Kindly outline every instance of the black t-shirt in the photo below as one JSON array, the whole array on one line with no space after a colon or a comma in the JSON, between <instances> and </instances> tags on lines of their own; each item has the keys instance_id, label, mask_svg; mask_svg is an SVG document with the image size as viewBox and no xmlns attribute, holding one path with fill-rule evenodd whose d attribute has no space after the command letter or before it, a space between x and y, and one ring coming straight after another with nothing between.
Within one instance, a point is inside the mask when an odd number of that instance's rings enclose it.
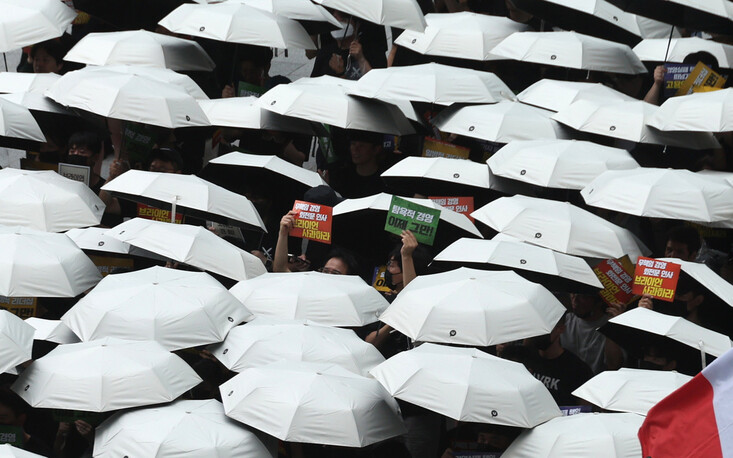
<instances>
[{"instance_id":1,"label":"black t-shirt","mask_svg":"<svg viewBox=\"0 0 733 458\"><path fill-rule=\"evenodd\" d=\"M331 171L331 186L345 198L357 198L364 197L384 192L387 188L381 178L381 170L372 175L364 176L357 174L353 167L348 166L341 169L335 169Z\"/></svg>"},{"instance_id":2,"label":"black t-shirt","mask_svg":"<svg viewBox=\"0 0 733 458\"><path fill-rule=\"evenodd\" d=\"M546 386L559 406L577 405L577 400L571 393L593 376L590 367L574 354L569 351L565 350L560 356L554 359L546 359L538 357L531 363L531 368L534 376Z\"/></svg>"}]
</instances>

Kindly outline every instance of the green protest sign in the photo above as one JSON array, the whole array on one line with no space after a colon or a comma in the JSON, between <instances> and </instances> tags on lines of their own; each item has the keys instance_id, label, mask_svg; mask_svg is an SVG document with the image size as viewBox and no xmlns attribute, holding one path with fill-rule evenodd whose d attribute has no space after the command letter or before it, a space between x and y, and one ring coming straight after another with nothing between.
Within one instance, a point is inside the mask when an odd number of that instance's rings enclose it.
<instances>
[{"instance_id":1,"label":"green protest sign","mask_svg":"<svg viewBox=\"0 0 733 458\"><path fill-rule=\"evenodd\" d=\"M411 202L396 196L393 196L390 204L384 229L388 232L400 235L403 230L410 230L414 235L419 243L429 245L433 245L440 217L440 210L432 208Z\"/></svg>"},{"instance_id":2,"label":"green protest sign","mask_svg":"<svg viewBox=\"0 0 733 458\"><path fill-rule=\"evenodd\" d=\"M23 448L25 436L22 428L17 426L7 425L0 425L0 444L9 444L15 447Z\"/></svg>"}]
</instances>

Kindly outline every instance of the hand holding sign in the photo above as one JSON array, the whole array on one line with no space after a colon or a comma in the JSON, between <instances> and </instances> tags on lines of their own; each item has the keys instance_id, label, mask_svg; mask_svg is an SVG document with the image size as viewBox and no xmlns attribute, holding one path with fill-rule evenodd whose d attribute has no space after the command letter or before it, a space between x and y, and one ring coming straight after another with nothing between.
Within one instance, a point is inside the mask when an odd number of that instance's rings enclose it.
<instances>
[{"instance_id":1,"label":"hand holding sign","mask_svg":"<svg viewBox=\"0 0 733 458\"><path fill-rule=\"evenodd\" d=\"M636 294L648 296L670 302L674 300L675 293L680 274L681 267L679 264L643 257L639 257L637 262L632 292Z\"/></svg>"},{"instance_id":2,"label":"hand holding sign","mask_svg":"<svg viewBox=\"0 0 733 458\"><path fill-rule=\"evenodd\" d=\"M440 210L435 209L411 202L393 195L386 219L384 230L391 233L402 236L404 231L411 231L417 242L432 246L434 242L440 217Z\"/></svg>"},{"instance_id":3,"label":"hand holding sign","mask_svg":"<svg viewBox=\"0 0 733 458\"><path fill-rule=\"evenodd\" d=\"M290 235L296 237L304 238L324 243L331 244L332 207L303 201L296 201L293 210L286 215L281 222L281 229L283 224L290 226L290 218L292 218L292 225L290 231Z\"/></svg>"}]
</instances>

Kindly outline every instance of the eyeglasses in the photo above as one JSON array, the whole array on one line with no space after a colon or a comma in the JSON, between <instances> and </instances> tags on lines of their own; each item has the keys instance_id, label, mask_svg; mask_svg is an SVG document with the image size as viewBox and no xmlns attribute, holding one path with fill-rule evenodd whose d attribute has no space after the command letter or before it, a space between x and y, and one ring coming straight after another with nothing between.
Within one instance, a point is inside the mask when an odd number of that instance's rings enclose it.
<instances>
[{"instance_id":1,"label":"eyeglasses","mask_svg":"<svg viewBox=\"0 0 733 458\"><path fill-rule=\"evenodd\" d=\"M325 267L318 269L318 271L319 272L326 274L330 274L343 275L343 273L338 270L334 269L326 268L328 267Z\"/></svg>"}]
</instances>

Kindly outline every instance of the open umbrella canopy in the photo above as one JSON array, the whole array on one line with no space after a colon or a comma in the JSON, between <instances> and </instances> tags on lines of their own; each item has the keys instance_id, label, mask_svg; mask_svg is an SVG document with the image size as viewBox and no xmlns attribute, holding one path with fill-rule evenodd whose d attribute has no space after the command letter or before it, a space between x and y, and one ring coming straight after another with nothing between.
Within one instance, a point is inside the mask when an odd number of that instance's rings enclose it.
<instances>
[{"instance_id":1,"label":"open umbrella canopy","mask_svg":"<svg viewBox=\"0 0 733 458\"><path fill-rule=\"evenodd\" d=\"M389 305L382 295L356 275L333 275L314 272L295 272L291 273L268 273L257 278L241 282L230 289L233 295L257 316L265 316L286 319L310 320L323 325L351 327L363 326L375 322L379 316Z\"/></svg>"},{"instance_id":2,"label":"open umbrella canopy","mask_svg":"<svg viewBox=\"0 0 733 458\"><path fill-rule=\"evenodd\" d=\"M313 50L317 48L302 25L296 21L246 4L238 0L211 4L182 4L162 19L158 24L176 33L228 42L278 48L296 48Z\"/></svg>"},{"instance_id":3,"label":"open umbrella canopy","mask_svg":"<svg viewBox=\"0 0 733 458\"><path fill-rule=\"evenodd\" d=\"M321 325L309 321L281 319L261 316L244 325L235 327L229 333L222 343L210 346L208 350L226 367L236 373L252 367L259 367L279 361L326 363L336 364L357 374L368 376L368 371L383 362L384 358L374 346L362 340L351 330Z\"/></svg>"},{"instance_id":4,"label":"open umbrella canopy","mask_svg":"<svg viewBox=\"0 0 733 458\"><path fill-rule=\"evenodd\" d=\"M266 270L262 262L255 256L237 247L203 227L184 224L175 224L138 218L134 218L110 229L106 234L116 239L167 258L212 272L234 280L244 280L264 274Z\"/></svg>"},{"instance_id":5,"label":"open umbrella canopy","mask_svg":"<svg viewBox=\"0 0 733 458\"><path fill-rule=\"evenodd\" d=\"M657 62L667 62L682 63L688 55L700 52L706 52L715 57L720 68L728 69L733 68L733 45L718 42L697 37L686 37L684 38L674 38L671 40L662 38L646 39L635 46L633 50L642 61Z\"/></svg>"},{"instance_id":6,"label":"open umbrella canopy","mask_svg":"<svg viewBox=\"0 0 733 458\"><path fill-rule=\"evenodd\" d=\"M38 124L30 112L28 108L2 98L0 98L0 138L5 137L12 139L26 140L45 143L46 139Z\"/></svg>"},{"instance_id":7,"label":"open umbrella canopy","mask_svg":"<svg viewBox=\"0 0 733 458\"><path fill-rule=\"evenodd\" d=\"M419 276L405 287L385 312L380 316L380 320L416 341L433 342L464 345L489 346L550 333L566 309L545 287L528 281L511 271L492 272L463 267L449 272Z\"/></svg>"},{"instance_id":8,"label":"open umbrella canopy","mask_svg":"<svg viewBox=\"0 0 733 458\"><path fill-rule=\"evenodd\" d=\"M676 258L657 258L662 261L680 264L683 277L688 277L721 300L733 308L733 285L724 279L708 266L702 263L686 261Z\"/></svg>"},{"instance_id":9,"label":"open umbrella canopy","mask_svg":"<svg viewBox=\"0 0 733 458\"><path fill-rule=\"evenodd\" d=\"M7 93L30 92L42 93L62 76L54 73L27 73L5 72L0 72L0 93Z\"/></svg>"},{"instance_id":10,"label":"open umbrella canopy","mask_svg":"<svg viewBox=\"0 0 733 458\"><path fill-rule=\"evenodd\" d=\"M41 340L59 344L63 344L76 343L80 342L80 338L60 320L52 320L33 317L29 317L24 321L35 329L33 340Z\"/></svg>"},{"instance_id":11,"label":"open umbrella canopy","mask_svg":"<svg viewBox=\"0 0 733 458\"><path fill-rule=\"evenodd\" d=\"M182 455L197 456L215 456L219 458L275 458L276 454L272 454L274 439L254 431L226 417L221 402L213 399L206 400L179 400L167 405L150 407L117 413L108 419L96 429L93 455L100 458L127 456L166 458L180 457Z\"/></svg>"},{"instance_id":12,"label":"open umbrella canopy","mask_svg":"<svg viewBox=\"0 0 733 458\"><path fill-rule=\"evenodd\" d=\"M571 255L606 259L623 257L628 254L634 262L641 255L648 254L649 250L631 232L589 212L568 203L517 195L512 197L502 197L473 212L472 216L478 221L499 232L533 244Z\"/></svg>"},{"instance_id":13,"label":"open umbrella canopy","mask_svg":"<svg viewBox=\"0 0 733 458\"><path fill-rule=\"evenodd\" d=\"M707 176L685 170L650 168L639 168L627 170L610 170L601 174L580 192L588 205L640 216L702 222L717 222L733 220L733 209L730 204L733 200L733 186L721 180L712 180Z\"/></svg>"},{"instance_id":14,"label":"open umbrella canopy","mask_svg":"<svg viewBox=\"0 0 733 458\"><path fill-rule=\"evenodd\" d=\"M492 16L465 11L453 13L431 13L424 16L427 24L424 32L406 30L395 40L395 44L422 54L427 55L483 61L497 59L490 54L490 50L506 37L513 33L528 30L528 26L504 17Z\"/></svg>"},{"instance_id":15,"label":"open umbrella canopy","mask_svg":"<svg viewBox=\"0 0 733 458\"><path fill-rule=\"evenodd\" d=\"M101 67L80 70L67 73L46 91L46 95L62 105L82 109L106 117L137 122L169 128L204 126L211 125L193 96L183 88L175 84L139 74L111 70ZM158 70L141 67L146 72Z\"/></svg>"},{"instance_id":16,"label":"open umbrella canopy","mask_svg":"<svg viewBox=\"0 0 733 458\"><path fill-rule=\"evenodd\" d=\"M660 108L652 104L642 101L627 101L613 102L594 100L577 100L551 117L555 120L580 131L635 142L679 147L699 150L719 147L718 143L711 133L675 132L664 132L648 125Z\"/></svg>"},{"instance_id":17,"label":"open umbrella canopy","mask_svg":"<svg viewBox=\"0 0 733 458\"><path fill-rule=\"evenodd\" d=\"M688 382L692 377L672 371L661 371L622 368L616 371L605 371L593 377L573 392L574 396L592 403L605 410L635 413L641 415L646 415L650 408L684 384Z\"/></svg>"},{"instance_id":18,"label":"open umbrella canopy","mask_svg":"<svg viewBox=\"0 0 733 458\"><path fill-rule=\"evenodd\" d=\"M414 129L401 110L394 105L381 101L355 97L347 94L357 82L328 76L314 78L302 78L294 83L277 85L261 96L258 101L261 107L278 114L327 124L343 128L399 135L414 133Z\"/></svg>"},{"instance_id":19,"label":"open umbrella canopy","mask_svg":"<svg viewBox=\"0 0 733 458\"><path fill-rule=\"evenodd\" d=\"M405 29L420 31L424 31L426 24L425 18L419 5L416 0L314 0L315 2L328 8L332 8L363 19L376 24L385 25Z\"/></svg>"},{"instance_id":20,"label":"open umbrella canopy","mask_svg":"<svg viewBox=\"0 0 733 458\"><path fill-rule=\"evenodd\" d=\"M111 338L58 346L44 357L36 360L20 375L11 388L33 407L103 412L133 407L170 402L202 381L194 371L179 357L169 352L157 343L149 341L137 342Z\"/></svg>"},{"instance_id":21,"label":"open umbrella canopy","mask_svg":"<svg viewBox=\"0 0 733 458\"><path fill-rule=\"evenodd\" d=\"M17 93L0 94L0 98L31 110L31 113L36 112L40 112L70 116L76 116L76 113L64 107L46 96L41 92L15 92Z\"/></svg>"},{"instance_id":22,"label":"open umbrella canopy","mask_svg":"<svg viewBox=\"0 0 733 458\"><path fill-rule=\"evenodd\" d=\"M61 320L84 341L110 337L139 341L150 340L156 341L169 350L176 350L220 342L224 339L231 328L253 316L250 312L214 278L203 272L191 272L160 267L152 267L147 269L126 273L108 275L88 294L63 315Z\"/></svg>"},{"instance_id":23,"label":"open umbrella canopy","mask_svg":"<svg viewBox=\"0 0 733 458\"><path fill-rule=\"evenodd\" d=\"M495 104L466 106L452 106L442 111L434 120L435 126L442 131L499 143L508 143L514 140L558 139L569 138L563 127L551 118L553 112L518 102L505 100Z\"/></svg>"},{"instance_id":24,"label":"open umbrella canopy","mask_svg":"<svg viewBox=\"0 0 733 458\"><path fill-rule=\"evenodd\" d=\"M623 149L604 146L590 142L571 140L538 140L534 141L513 141L503 147L488 159L487 163L495 175L544 187L581 190L602 173L607 170L625 170L638 168L640 166L627 151Z\"/></svg>"},{"instance_id":25,"label":"open umbrella canopy","mask_svg":"<svg viewBox=\"0 0 733 458\"><path fill-rule=\"evenodd\" d=\"M662 130L666 133L674 133L669 131L716 132L728 132L733 131L733 87L705 93L698 93L677 97L673 97L664 102L648 120L648 125Z\"/></svg>"},{"instance_id":26,"label":"open umbrella canopy","mask_svg":"<svg viewBox=\"0 0 733 458\"><path fill-rule=\"evenodd\" d=\"M397 403L376 380L358 375L334 364L280 362L261 367L247 369L220 386L222 401L227 416L285 441L354 447L362 447L406 433Z\"/></svg>"},{"instance_id":27,"label":"open umbrella canopy","mask_svg":"<svg viewBox=\"0 0 733 458\"><path fill-rule=\"evenodd\" d=\"M341 23L327 9L308 0L232 0L239 1L253 7L268 11L276 15L296 20L302 24L311 34L315 31L321 30L325 30L324 25L330 30L341 27Z\"/></svg>"},{"instance_id":28,"label":"open umbrella canopy","mask_svg":"<svg viewBox=\"0 0 733 458\"><path fill-rule=\"evenodd\" d=\"M311 122L296 118L283 116L260 107L257 97L250 96L248 97L236 97L208 100L198 100L199 104L212 125L237 128L270 130L302 134L314 136L317 132Z\"/></svg>"},{"instance_id":29,"label":"open umbrella canopy","mask_svg":"<svg viewBox=\"0 0 733 458\"><path fill-rule=\"evenodd\" d=\"M15 315L5 310L0 310L0 374L14 367L31 359L34 332L34 328Z\"/></svg>"},{"instance_id":30,"label":"open umbrella canopy","mask_svg":"<svg viewBox=\"0 0 733 458\"><path fill-rule=\"evenodd\" d=\"M176 211L199 218L215 221L225 224L266 231L264 224L259 214L251 201L242 195L237 194L193 175L187 175L135 170L129 170L103 186L102 189L117 197L163 208L175 206Z\"/></svg>"},{"instance_id":31,"label":"open umbrella canopy","mask_svg":"<svg viewBox=\"0 0 733 458\"><path fill-rule=\"evenodd\" d=\"M79 227L93 226L99 224L105 209L105 204L84 183L68 179L52 171L32 171L7 168L0 170L0 224L17 225L48 232L60 232Z\"/></svg>"},{"instance_id":32,"label":"open umbrella canopy","mask_svg":"<svg viewBox=\"0 0 733 458\"><path fill-rule=\"evenodd\" d=\"M127 243L123 242L106 235L108 228L96 227L90 227L82 229L74 229L70 230L65 233L79 248L85 251L111 253L142 257L147 258L165 261L165 258L155 254L146 250L140 249Z\"/></svg>"},{"instance_id":33,"label":"open umbrella canopy","mask_svg":"<svg viewBox=\"0 0 733 458\"><path fill-rule=\"evenodd\" d=\"M19 448L15 447L8 443L0 444L0 458L42 458L42 455L37 455L39 454L29 452Z\"/></svg>"},{"instance_id":34,"label":"open umbrella canopy","mask_svg":"<svg viewBox=\"0 0 733 458\"><path fill-rule=\"evenodd\" d=\"M209 71L214 69L215 64L200 45L194 41L142 30L114 32L92 33L85 36L65 55L63 60L91 65L130 65L163 68L180 71Z\"/></svg>"},{"instance_id":35,"label":"open umbrella canopy","mask_svg":"<svg viewBox=\"0 0 733 458\"><path fill-rule=\"evenodd\" d=\"M446 196L475 195L493 189L488 168L483 164L479 164L469 160L438 157L433 158L409 156L400 161L381 174L382 180L391 187L407 190L427 196Z\"/></svg>"},{"instance_id":36,"label":"open umbrella canopy","mask_svg":"<svg viewBox=\"0 0 733 458\"><path fill-rule=\"evenodd\" d=\"M66 235L39 231L22 227L0 226L0 252L4 253L0 260L0 295L8 297L75 297L98 283L101 277L95 265Z\"/></svg>"},{"instance_id":37,"label":"open umbrella canopy","mask_svg":"<svg viewBox=\"0 0 733 458\"><path fill-rule=\"evenodd\" d=\"M553 80L544 78L536 82L517 95L517 99L524 103L556 112L566 108L577 100L596 100L602 103L610 103L616 101L631 101L635 99L600 83Z\"/></svg>"},{"instance_id":38,"label":"open umbrella canopy","mask_svg":"<svg viewBox=\"0 0 733 458\"><path fill-rule=\"evenodd\" d=\"M499 77L492 73L432 63L427 64L373 69L364 75L348 92L353 95L386 100L399 99L415 102L424 102L447 106L456 103L468 103L477 104L494 103L504 100L513 100L514 96L511 90Z\"/></svg>"},{"instance_id":39,"label":"open umbrella canopy","mask_svg":"<svg viewBox=\"0 0 733 458\"><path fill-rule=\"evenodd\" d=\"M435 256L433 262L443 264L490 270L513 270L521 276L532 282L539 283L553 291L581 292L583 291L596 292L603 287L594 272L583 259L553 251L549 249L521 242L486 240L461 238Z\"/></svg>"},{"instance_id":40,"label":"open umbrella canopy","mask_svg":"<svg viewBox=\"0 0 733 458\"><path fill-rule=\"evenodd\" d=\"M637 434L644 420L644 416L628 413L583 413L574 415L555 418L532 429L523 431L502 454L502 458L535 458L539 456L550 458L580 457L615 458L636 458L641 456L641 446Z\"/></svg>"},{"instance_id":41,"label":"open umbrella canopy","mask_svg":"<svg viewBox=\"0 0 733 458\"><path fill-rule=\"evenodd\" d=\"M733 24L733 7L728 0L607 0L612 3L627 11L682 27L708 32L729 33Z\"/></svg>"},{"instance_id":42,"label":"open umbrella canopy","mask_svg":"<svg viewBox=\"0 0 733 458\"><path fill-rule=\"evenodd\" d=\"M399 353L369 372L395 397L460 421L494 424L527 428L531 428L561 415L560 410L546 387L521 364L499 358L473 348L457 348L426 343L414 349Z\"/></svg>"},{"instance_id":43,"label":"open umbrella canopy","mask_svg":"<svg viewBox=\"0 0 733 458\"><path fill-rule=\"evenodd\" d=\"M61 36L77 15L74 10L58 0L0 0L0 8L3 12L0 22L0 52L7 52L40 42Z\"/></svg>"},{"instance_id":44,"label":"open umbrella canopy","mask_svg":"<svg viewBox=\"0 0 733 458\"><path fill-rule=\"evenodd\" d=\"M629 46L615 42L573 32L516 32L505 39L490 51L494 55L508 59L567 68L625 74L641 74L647 71L643 64L633 52Z\"/></svg>"}]
</instances>

